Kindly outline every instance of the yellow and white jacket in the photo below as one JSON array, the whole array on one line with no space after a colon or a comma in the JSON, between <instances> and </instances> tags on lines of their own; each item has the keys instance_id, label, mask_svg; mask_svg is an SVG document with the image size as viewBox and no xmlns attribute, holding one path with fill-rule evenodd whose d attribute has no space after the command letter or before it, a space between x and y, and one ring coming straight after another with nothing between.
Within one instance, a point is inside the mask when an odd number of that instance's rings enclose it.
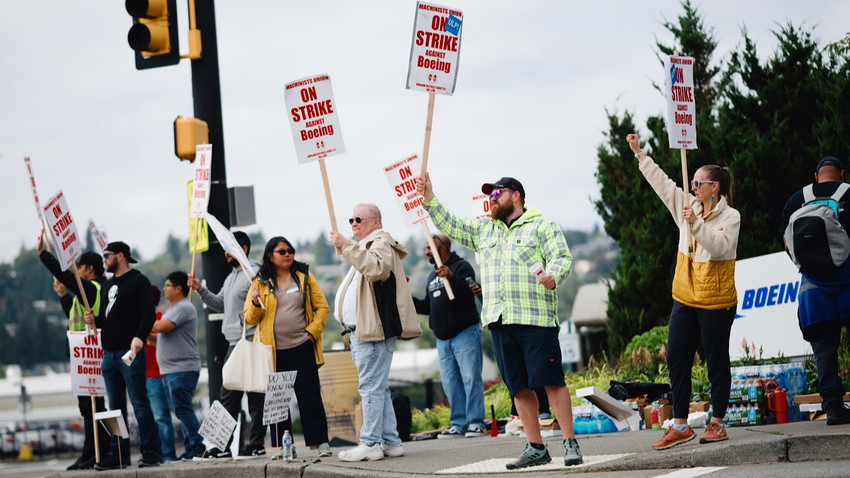
<instances>
[{"instance_id":1,"label":"yellow and white jacket","mask_svg":"<svg viewBox=\"0 0 850 478\"><path fill-rule=\"evenodd\" d=\"M672 288L672 295L675 300L685 305L699 309L716 310L737 306L737 293L734 280L736 252L740 227L740 213L726 202L725 197L721 197L717 205L705 218L701 217L703 207L692 194L688 194L687 199L698 218L690 228L696 246L693 252L689 252L688 229L680 227L676 268ZM658 166L648 155L639 165L640 171L667 207L677 224L687 224L682 214L685 199L682 191Z\"/></svg>"}]
</instances>

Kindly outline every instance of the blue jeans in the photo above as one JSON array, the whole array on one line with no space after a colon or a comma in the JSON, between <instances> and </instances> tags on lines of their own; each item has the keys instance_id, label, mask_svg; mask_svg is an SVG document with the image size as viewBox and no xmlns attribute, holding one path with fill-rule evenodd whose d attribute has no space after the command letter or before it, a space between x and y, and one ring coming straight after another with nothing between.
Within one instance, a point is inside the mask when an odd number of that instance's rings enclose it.
<instances>
[{"instance_id":1,"label":"blue jeans","mask_svg":"<svg viewBox=\"0 0 850 478\"><path fill-rule=\"evenodd\" d=\"M161 462L161 452L157 428L147 395L146 384L146 360L144 347L128 367L120 358L130 350L104 351L101 367L106 387L110 410L121 410L127 425L127 394L129 396L139 428L141 454L154 456ZM129 440L122 440L121 451L126 464L129 457ZM112 438L110 453L113 457L118 458L118 444L117 437Z\"/></svg>"},{"instance_id":2,"label":"blue jeans","mask_svg":"<svg viewBox=\"0 0 850 478\"><path fill-rule=\"evenodd\" d=\"M162 377L146 378L147 392L151 407L157 426L162 455L162 461L173 461L177 459L175 445L175 432L171 416L171 409L169 403L167 392L164 385Z\"/></svg>"},{"instance_id":3,"label":"blue jeans","mask_svg":"<svg viewBox=\"0 0 850 478\"><path fill-rule=\"evenodd\" d=\"M192 401L199 377L199 371L179 372L163 374L163 382L168 392L169 404L180 422L183 435L185 453L204 452L203 438L198 433L200 424L192 405Z\"/></svg>"},{"instance_id":4,"label":"blue jeans","mask_svg":"<svg viewBox=\"0 0 850 478\"><path fill-rule=\"evenodd\" d=\"M471 424L485 428L484 419L484 401L482 377L482 335L480 326L476 324L469 327L450 339L445 340L437 339L437 347L443 388L448 398L450 406L450 419L451 425L465 432Z\"/></svg>"},{"instance_id":5,"label":"blue jeans","mask_svg":"<svg viewBox=\"0 0 850 478\"><path fill-rule=\"evenodd\" d=\"M388 385L388 379L396 338L391 338L380 341L358 342L351 333L351 351L353 360L358 372L359 383L358 390L362 400L363 423L360 433L360 442L371 446L382 442L393 447L402 443L397 430L397 423Z\"/></svg>"}]
</instances>

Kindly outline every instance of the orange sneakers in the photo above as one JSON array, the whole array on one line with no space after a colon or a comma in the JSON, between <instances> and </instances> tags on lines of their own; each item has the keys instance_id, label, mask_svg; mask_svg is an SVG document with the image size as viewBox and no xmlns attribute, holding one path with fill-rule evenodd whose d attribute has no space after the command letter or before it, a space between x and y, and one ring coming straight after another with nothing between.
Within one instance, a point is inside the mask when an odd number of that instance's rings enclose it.
<instances>
[{"instance_id":1,"label":"orange sneakers","mask_svg":"<svg viewBox=\"0 0 850 478\"><path fill-rule=\"evenodd\" d=\"M695 433L692 428L688 426L684 431L678 431L671 425L665 432L662 438L653 444L653 448L656 450L664 450L689 441L695 438Z\"/></svg>"},{"instance_id":2,"label":"orange sneakers","mask_svg":"<svg viewBox=\"0 0 850 478\"><path fill-rule=\"evenodd\" d=\"M725 429L721 424L717 423L711 423L707 426L705 431L700 439L700 443L704 444L726 440L729 439Z\"/></svg>"}]
</instances>

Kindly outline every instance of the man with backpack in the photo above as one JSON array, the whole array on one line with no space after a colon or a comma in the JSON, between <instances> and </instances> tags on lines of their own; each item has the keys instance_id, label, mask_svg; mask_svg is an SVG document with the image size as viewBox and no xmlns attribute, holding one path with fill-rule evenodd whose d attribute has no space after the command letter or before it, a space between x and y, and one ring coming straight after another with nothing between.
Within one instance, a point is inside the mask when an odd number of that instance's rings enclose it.
<instances>
[{"instance_id":1,"label":"man with backpack","mask_svg":"<svg viewBox=\"0 0 850 478\"><path fill-rule=\"evenodd\" d=\"M822 407L826 412L828 425L850 424L850 412L844 407L843 398L845 391L839 374L838 349L842 327L850 327L850 261L846 260L850 252L850 213L846 209L850 204L850 185L845 183L844 164L836 157L824 157L817 165L814 176L815 182L794 193L785 204L782 214L783 239L786 250L802 274L798 310L799 323L804 339L811 344L816 360Z\"/></svg>"}]
</instances>

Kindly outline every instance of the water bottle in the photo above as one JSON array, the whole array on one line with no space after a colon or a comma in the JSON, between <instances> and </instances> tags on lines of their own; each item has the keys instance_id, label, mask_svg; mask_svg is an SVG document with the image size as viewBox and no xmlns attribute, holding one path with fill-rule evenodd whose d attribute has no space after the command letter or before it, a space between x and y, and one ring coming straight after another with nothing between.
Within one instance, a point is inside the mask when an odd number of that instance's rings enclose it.
<instances>
[{"instance_id":1,"label":"water bottle","mask_svg":"<svg viewBox=\"0 0 850 478\"><path fill-rule=\"evenodd\" d=\"M289 430L285 430L283 437L283 459L287 461L292 461L293 457L292 437Z\"/></svg>"},{"instance_id":2,"label":"water bottle","mask_svg":"<svg viewBox=\"0 0 850 478\"><path fill-rule=\"evenodd\" d=\"M654 430L660 430L661 428L659 417L658 403L653 401L652 405L651 416L651 428Z\"/></svg>"}]
</instances>

